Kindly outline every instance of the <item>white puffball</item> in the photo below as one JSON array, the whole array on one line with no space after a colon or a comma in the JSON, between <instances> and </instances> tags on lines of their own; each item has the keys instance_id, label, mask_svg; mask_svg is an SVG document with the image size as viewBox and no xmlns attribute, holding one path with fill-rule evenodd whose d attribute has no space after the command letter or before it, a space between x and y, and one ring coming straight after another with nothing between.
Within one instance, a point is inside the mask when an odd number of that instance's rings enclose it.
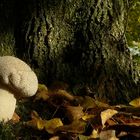
<instances>
[{"instance_id":1,"label":"white puffball","mask_svg":"<svg viewBox=\"0 0 140 140\"><path fill-rule=\"evenodd\" d=\"M8 87L9 87L15 90L19 97L20 96L33 96L36 92L38 88L38 80L36 75L32 70L29 65L28 65L23 61L18 58L11 56L3 56L1 57L0 58L0 82Z\"/></svg>"}]
</instances>

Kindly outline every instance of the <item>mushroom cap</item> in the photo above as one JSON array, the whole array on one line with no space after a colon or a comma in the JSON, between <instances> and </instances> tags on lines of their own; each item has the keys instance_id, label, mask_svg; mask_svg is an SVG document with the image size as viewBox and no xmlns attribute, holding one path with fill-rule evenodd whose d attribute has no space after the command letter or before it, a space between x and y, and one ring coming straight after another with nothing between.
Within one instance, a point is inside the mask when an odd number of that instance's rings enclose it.
<instances>
[{"instance_id":1,"label":"mushroom cap","mask_svg":"<svg viewBox=\"0 0 140 140\"><path fill-rule=\"evenodd\" d=\"M12 95L9 91L2 89L0 89L0 121L2 121L6 122L11 119L12 119L12 117L14 113L16 105L16 100L13 94Z\"/></svg>"},{"instance_id":2,"label":"mushroom cap","mask_svg":"<svg viewBox=\"0 0 140 140\"><path fill-rule=\"evenodd\" d=\"M4 85L4 86L9 88L11 89L16 93L18 97L23 96L33 96L36 92L38 88L38 80L36 75L26 63L18 58L11 56L4 56L0 57L0 84Z\"/></svg>"}]
</instances>

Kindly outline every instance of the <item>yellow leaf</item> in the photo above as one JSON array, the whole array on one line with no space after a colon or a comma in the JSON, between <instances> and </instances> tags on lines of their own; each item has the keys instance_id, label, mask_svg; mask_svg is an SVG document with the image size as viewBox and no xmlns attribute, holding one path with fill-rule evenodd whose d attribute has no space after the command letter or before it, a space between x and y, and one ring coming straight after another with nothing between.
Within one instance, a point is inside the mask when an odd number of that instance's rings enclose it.
<instances>
[{"instance_id":1,"label":"yellow leaf","mask_svg":"<svg viewBox=\"0 0 140 140\"><path fill-rule=\"evenodd\" d=\"M95 130L92 131L92 135L91 133L90 138L94 138L95 139L99 138L99 134L98 130L93 129Z\"/></svg>"},{"instance_id":2,"label":"yellow leaf","mask_svg":"<svg viewBox=\"0 0 140 140\"><path fill-rule=\"evenodd\" d=\"M138 98L137 98L133 100L130 102L129 103L130 105L136 107L140 107L140 97Z\"/></svg>"},{"instance_id":3,"label":"yellow leaf","mask_svg":"<svg viewBox=\"0 0 140 140\"><path fill-rule=\"evenodd\" d=\"M44 127L44 123L45 121L41 119L38 119L37 122L37 128L38 130L42 130Z\"/></svg>"},{"instance_id":4,"label":"yellow leaf","mask_svg":"<svg viewBox=\"0 0 140 140\"><path fill-rule=\"evenodd\" d=\"M53 119L46 121L45 122L44 126L46 131L51 134L55 133L56 128L61 127L59 126L63 126L63 124L60 118L53 118Z\"/></svg>"},{"instance_id":5,"label":"yellow leaf","mask_svg":"<svg viewBox=\"0 0 140 140\"><path fill-rule=\"evenodd\" d=\"M114 115L118 113L118 111L112 109L108 109L106 110L101 112L101 119L103 127L104 129L106 121L112 117Z\"/></svg>"},{"instance_id":6,"label":"yellow leaf","mask_svg":"<svg viewBox=\"0 0 140 140\"><path fill-rule=\"evenodd\" d=\"M89 114L90 115L87 114L85 115L81 118L85 121L92 119L96 116L95 115Z\"/></svg>"},{"instance_id":7,"label":"yellow leaf","mask_svg":"<svg viewBox=\"0 0 140 140\"><path fill-rule=\"evenodd\" d=\"M42 84L38 84L38 90L41 91L39 90L44 90L48 91L48 87L47 89L46 85Z\"/></svg>"},{"instance_id":8,"label":"yellow leaf","mask_svg":"<svg viewBox=\"0 0 140 140\"><path fill-rule=\"evenodd\" d=\"M44 120L42 120L41 116L40 118L37 112L36 111L32 111L31 116L32 120L31 120L27 122L26 123L27 126L30 126L36 129L41 130L44 128Z\"/></svg>"},{"instance_id":9,"label":"yellow leaf","mask_svg":"<svg viewBox=\"0 0 140 140\"><path fill-rule=\"evenodd\" d=\"M42 100L46 101L49 97L48 93L48 89L45 85L41 84L39 84L38 89L38 90L35 97L35 101L38 100L42 99Z\"/></svg>"},{"instance_id":10,"label":"yellow leaf","mask_svg":"<svg viewBox=\"0 0 140 140\"><path fill-rule=\"evenodd\" d=\"M44 128L44 121L40 119L35 119L31 120L27 122L26 121L26 125L36 129L41 130Z\"/></svg>"}]
</instances>

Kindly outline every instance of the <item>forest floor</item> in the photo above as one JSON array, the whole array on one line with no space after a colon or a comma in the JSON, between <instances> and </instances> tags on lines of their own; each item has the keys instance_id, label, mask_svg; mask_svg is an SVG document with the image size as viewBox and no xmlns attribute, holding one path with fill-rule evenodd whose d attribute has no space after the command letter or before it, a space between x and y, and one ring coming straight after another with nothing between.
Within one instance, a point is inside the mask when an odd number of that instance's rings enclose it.
<instances>
[{"instance_id":1,"label":"forest floor","mask_svg":"<svg viewBox=\"0 0 140 140\"><path fill-rule=\"evenodd\" d=\"M16 109L12 119L9 122L0 124L0 139L3 140L132 140L140 140L140 97L132 101L127 105L116 105L112 106L106 103L98 101L91 97L87 96L75 96L68 91L66 84L61 83L48 88L44 85L39 84L39 87L36 95L28 99L22 99L18 101Z\"/></svg>"}]
</instances>

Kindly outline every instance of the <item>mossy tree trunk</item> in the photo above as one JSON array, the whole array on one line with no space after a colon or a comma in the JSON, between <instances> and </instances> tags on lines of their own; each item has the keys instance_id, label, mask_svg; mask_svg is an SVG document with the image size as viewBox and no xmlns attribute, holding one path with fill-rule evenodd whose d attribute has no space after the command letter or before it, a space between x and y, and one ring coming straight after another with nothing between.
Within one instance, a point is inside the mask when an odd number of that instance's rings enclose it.
<instances>
[{"instance_id":1,"label":"mossy tree trunk","mask_svg":"<svg viewBox=\"0 0 140 140\"><path fill-rule=\"evenodd\" d=\"M55 80L64 81L72 85L82 87L88 87L92 91L90 95L103 100L107 100L112 103L125 102L130 100L130 98L138 96L138 89L134 80L133 68L129 50L128 51L125 35L125 31L127 11L128 5L127 0L108 0L104 1L100 0L29 0L22 0L22 2L16 1L16 14L15 39L17 55L32 65L40 80L49 83Z\"/></svg>"}]
</instances>

